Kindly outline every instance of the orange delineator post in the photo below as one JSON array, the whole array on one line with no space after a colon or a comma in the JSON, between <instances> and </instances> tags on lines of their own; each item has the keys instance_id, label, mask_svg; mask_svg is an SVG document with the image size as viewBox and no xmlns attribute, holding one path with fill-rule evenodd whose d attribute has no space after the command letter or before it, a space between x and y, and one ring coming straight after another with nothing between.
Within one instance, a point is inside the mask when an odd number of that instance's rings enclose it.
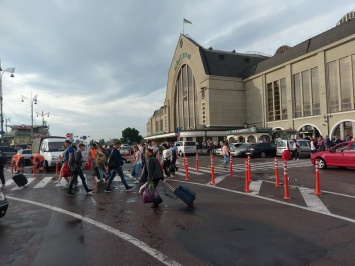
<instances>
[{"instance_id":1,"label":"orange delineator post","mask_svg":"<svg viewBox=\"0 0 355 266\"><path fill-rule=\"evenodd\" d=\"M251 178L252 180L251 173L251 166L250 159L250 155L248 155L247 163L248 171L248 181L252 181Z\"/></svg>"},{"instance_id":2,"label":"orange delineator post","mask_svg":"<svg viewBox=\"0 0 355 266\"><path fill-rule=\"evenodd\" d=\"M249 186L249 182L248 177L249 176L248 171L249 173L248 169L249 171L248 166L248 161L249 160L245 159L245 188L244 192L248 193L252 191L250 190Z\"/></svg>"},{"instance_id":3,"label":"orange delineator post","mask_svg":"<svg viewBox=\"0 0 355 266\"><path fill-rule=\"evenodd\" d=\"M199 163L198 154L196 151L196 172L199 172Z\"/></svg>"},{"instance_id":4,"label":"orange delineator post","mask_svg":"<svg viewBox=\"0 0 355 266\"><path fill-rule=\"evenodd\" d=\"M275 187L278 188L280 187L279 180L279 174L278 163L278 159L279 158L275 157Z\"/></svg>"},{"instance_id":5,"label":"orange delineator post","mask_svg":"<svg viewBox=\"0 0 355 266\"><path fill-rule=\"evenodd\" d=\"M233 167L232 154L230 154L229 162L230 170L229 168L230 172L230 178L233 178Z\"/></svg>"},{"instance_id":6,"label":"orange delineator post","mask_svg":"<svg viewBox=\"0 0 355 266\"><path fill-rule=\"evenodd\" d=\"M316 184L315 195L320 195L322 194L320 190L320 183L319 168L319 163L318 158L315 163L316 179Z\"/></svg>"},{"instance_id":7,"label":"orange delineator post","mask_svg":"<svg viewBox=\"0 0 355 266\"><path fill-rule=\"evenodd\" d=\"M185 181L189 181L189 177L188 166L188 161L186 157L185 171Z\"/></svg>"},{"instance_id":8,"label":"orange delineator post","mask_svg":"<svg viewBox=\"0 0 355 266\"><path fill-rule=\"evenodd\" d=\"M186 172L186 168L187 158L185 152L183 155L183 159L184 169Z\"/></svg>"},{"instance_id":9,"label":"orange delineator post","mask_svg":"<svg viewBox=\"0 0 355 266\"><path fill-rule=\"evenodd\" d=\"M214 160L212 152L210 155L211 165L211 180L210 184L213 185L215 185L215 179L214 164Z\"/></svg>"},{"instance_id":10,"label":"orange delineator post","mask_svg":"<svg viewBox=\"0 0 355 266\"><path fill-rule=\"evenodd\" d=\"M282 198L286 199L290 199L289 190L288 180L287 167L287 161L284 161L284 197Z\"/></svg>"},{"instance_id":11,"label":"orange delineator post","mask_svg":"<svg viewBox=\"0 0 355 266\"><path fill-rule=\"evenodd\" d=\"M60 174L59 173L59 166L58 157L56 160L56 175Z\"/></svg>"}]
</instances>

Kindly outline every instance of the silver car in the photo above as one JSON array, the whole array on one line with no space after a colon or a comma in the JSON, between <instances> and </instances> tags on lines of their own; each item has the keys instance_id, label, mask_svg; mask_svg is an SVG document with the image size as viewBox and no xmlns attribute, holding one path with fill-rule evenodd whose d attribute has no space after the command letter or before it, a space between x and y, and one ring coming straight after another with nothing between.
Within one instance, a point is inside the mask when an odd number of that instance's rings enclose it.
<instances>
[{"instance_id":1,"label":"silver car","mask_svg":"<svg viewBox=\"0 0 355 266\"><path fill-rule=\"evenodd\" d=\"M250 145L251 144L243 144L236 147L232 147L230 150L230 154L231 152L232 156L240 157L244 157L245 155L245 153L247 149Z\"/></svg>"},{"instance_id":2,"label":"silver car","mask_svg":"<svg viewBox=\"0 0 355 266\"><path fill-rule=\"evenodd\" d=\"M300 157L310 157L311 155L311 151L310 140L298 139L296 141L300 148L299 147L298 152ZM287 149L292 153L293 151L293 140L280 140L279 142L278 140L276 144L277 148L277 156L282 156L283 151Z\"/></svg>"}]
</instances>

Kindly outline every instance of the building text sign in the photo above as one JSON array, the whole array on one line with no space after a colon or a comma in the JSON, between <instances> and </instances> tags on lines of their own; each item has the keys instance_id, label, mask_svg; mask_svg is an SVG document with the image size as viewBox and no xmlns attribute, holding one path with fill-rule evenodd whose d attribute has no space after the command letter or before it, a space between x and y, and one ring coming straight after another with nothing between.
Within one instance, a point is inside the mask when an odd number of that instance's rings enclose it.
<instances>
[{"instance_id":1,"label":"building text sign","mask_svg":"<svg viewBox=\"0 0 355 266\"><path fill-rule=\"evenodd\" d=\"M191 54L186 52L182 52L184 53L181 53L178 57L175 62L174 69L175 71L181 59L185 58L189 59L191 58Z\"/></svg>"}]
</instances>

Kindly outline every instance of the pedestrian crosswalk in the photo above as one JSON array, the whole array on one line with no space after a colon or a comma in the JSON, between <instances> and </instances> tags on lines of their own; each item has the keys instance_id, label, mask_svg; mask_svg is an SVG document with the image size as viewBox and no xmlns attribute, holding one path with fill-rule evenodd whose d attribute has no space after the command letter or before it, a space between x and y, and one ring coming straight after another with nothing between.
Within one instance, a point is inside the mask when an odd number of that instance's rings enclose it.
<instances>
[{"instance_id":1,"label":"pedestrian crosswalk","mask_svg":"<svg viewBox=\"0 0 355 266\"><path fill-rule=\"evenodd\" d=\"M34 189L42 189L50 186L59 187L64 187L68 185L67 181L63 178L57 183L53 182L58 179L54 176L35 176L29 175L28 179L28 183L25 187L30 187ZM205 176L209 176L211 174L211 170L210 166L200 166L197 173L196 167L189 167L188 172L189 178L193 178L194 176L203 178ZM223 181L229 174L230 169L228 164L227 168L221 165L214 165L214 172L216 177L214 182L217 184ZM255 162L251 161L251 171L260 170L271 170L275 168L274 161L264 162ZM288 161L288 168L307 167L314 167L309 160L300 160L296 161ZM18 187L14 182L12 178L8 178L6 185L10 191L15 191L23 189L23 187ZM245 171L245 164L233 164L233 172L240 173ZM132 183L134 180L131 175L131 171L125 169L124 173L125 177L128 183ZM186 173L182 165L180 164L179 169L175 174L175 176L186 177ZM114 178L114 182L121 182L119 175ZM278 166L281 170L283 168L283 164L280 162ZM82 186L82 182L80 178L78 178L78 184ZM256 189L254 187L254 192ZM256 186L259 184L255 184Z\"/></svg>"}]
</instances>

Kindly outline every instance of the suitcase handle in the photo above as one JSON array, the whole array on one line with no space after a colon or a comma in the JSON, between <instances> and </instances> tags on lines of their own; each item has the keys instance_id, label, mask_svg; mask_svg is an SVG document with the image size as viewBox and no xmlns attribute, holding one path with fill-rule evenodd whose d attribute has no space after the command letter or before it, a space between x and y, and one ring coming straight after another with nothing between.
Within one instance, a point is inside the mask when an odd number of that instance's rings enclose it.
<instances>
[{"instance_id":1,"label":"suitcase handle","mask_svg":"<svg viewBox=\"0 0 355 266\"><path fill-rule=\"evenodd\" d=\"M172 191L176 190L169 184L169 183L164 180L163 183Z\"/></svg>"}]
</instances>

